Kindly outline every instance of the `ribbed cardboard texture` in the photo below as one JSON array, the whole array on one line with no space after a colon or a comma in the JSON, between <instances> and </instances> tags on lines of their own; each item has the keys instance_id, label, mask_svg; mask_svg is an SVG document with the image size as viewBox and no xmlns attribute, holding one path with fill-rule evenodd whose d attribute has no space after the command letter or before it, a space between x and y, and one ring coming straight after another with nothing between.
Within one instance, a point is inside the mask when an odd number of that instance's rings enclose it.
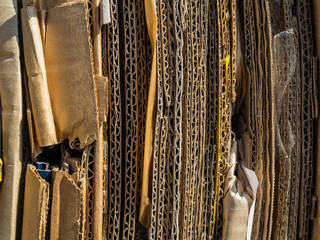
<instances>
[{"instance_id":1,"label":"ribbed cardboard texture","mask_svg":"<svg viewBox=\"0 0 320 240\"><path fill-rule=\"evenodd\" d=\"M21 239L23 240L36 239L43 240L45 239L47 219L48 210L49 194L49 184L41 177L37 171L35 166L31 165L28 165L27 168L25 186L24 204L23 219L22 234Z\"/></svg>"},{"instance_id":2,"label":"ribbed cardboard texture","mask_svg":"<svg viewBox=\"0 0 320 240\"><path fill-rule=\"evenodd\" d=\"M10 1L4 0L0 0L0 86L2 125L3 167L3 182L0 183L0 211L1 215L0 222L0 231L1 239L12 240L16 239L16 224L19 186L21 169L22 155L21 133L22 121L22 95L21 82L20 63L19 56L20 58L18 27L18 9L16 0Z\"/></svg>"},{"instance_id":3,"label":"ribbed cardboard texture","mask_svg":"<svg viewBox=\"0 0 320 240\"><path fill-rule=\"evenodd\" d=\"M315 165L316 163L315 176L315 194L318 200L318 201L315 213L315 218L313 222L313 224L312 235L314 240L319 240L320 238L320 213L319 209L320 195L320 144L320 118L318 118L317 121L317 141L315 142L317 151L316 154L316 160ZM314 35L315 37L315 42L316 54L318 58L318 74L320 73L319 63L320 53L320 2L318 1L312 1L313 24ZM319 76L318 75L317 81L318 85L320 82Z\"/></svg>"}]
</instances>

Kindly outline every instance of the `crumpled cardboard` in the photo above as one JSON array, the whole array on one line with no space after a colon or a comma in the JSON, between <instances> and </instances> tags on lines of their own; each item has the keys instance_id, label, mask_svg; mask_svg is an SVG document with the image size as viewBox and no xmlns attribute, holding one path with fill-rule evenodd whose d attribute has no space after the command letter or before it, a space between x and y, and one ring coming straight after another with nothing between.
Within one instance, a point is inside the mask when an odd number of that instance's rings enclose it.
<instances>
[{"instance_id":1,"label":"crumpled cardboard","mask_svg":"<svg viewBox=\"0 0 320 240\"><path fill-rule=\"evenodd\" d=\"M232 151L230 164L231 164L226 181L225 189L225 193L223 201L223 232L222 239L227 240L231 240L250 239L251 235L252 224L254 211L254 204L258 185L258 181L256 176L254 172L246 168L239 163L237 163L237 144L235 140L232 144ZM234 171L237 164L237 172Z\"/></svg>"},{"instance_id":2,"label":"crumpled cardboard","mask_svg":"<svg viewBox=\"0 0 320 240\"><path fill-rule=\"evenodd\" d=\"M18 197L21 170L22 152L21 134L22 120L22 91L21 84L19 39L18 30L18 9L16 0L0 0L0 89L1 106L2 124L3 166L3 182L0 183L0 211L1 215L0 222L0 239L12 240L16 239L16 225Z\"/></svg>"},{"instance_id":3,"label":"crumpled cardboard","mask_svg":"<svg viewBox=\"0 0 320 240\"><path fill-rule=\"evenodd\" d=\"M87 10L85 2L69 2L48 10L46 25L46 41L44 45L44 50L47 73L48 86L52 108L56 129L57 139L60 144L66 138L72 141L78 138L80 142L80 149L97 139L98 129L98 115L97 102L95 90L91 50L89 41L90 41L88 29Z\"/></svg>"},{"instance_id":4,"label":"crumpled cardboard","mask_svg":"<svg viewBox=\"0 0 320 240\"><path fill-rule=\"evenodd\" d=\"M39 24L36 8L33 6L27 6L21 10L23 39L24 51L26 68L28 76L28 85L33 116L37 139L41 147L57 144L56 134L50 99L47 82L45 62L44 61L42 39Z\"/></svg>"},{"instance_id":5,"label":"crumpled cardboard","mask_svg":"<svg viewBox=\"0 0 320 240\"><path fill-rule=\"evenodd\" d=\"M49 190L50 186L39 174L34 165L29 164L27 167L26 179L25 184L24 208L23 215L22 240L39 239L45 239L47 219L49 198Z\"/></svg>"}]
</instances>

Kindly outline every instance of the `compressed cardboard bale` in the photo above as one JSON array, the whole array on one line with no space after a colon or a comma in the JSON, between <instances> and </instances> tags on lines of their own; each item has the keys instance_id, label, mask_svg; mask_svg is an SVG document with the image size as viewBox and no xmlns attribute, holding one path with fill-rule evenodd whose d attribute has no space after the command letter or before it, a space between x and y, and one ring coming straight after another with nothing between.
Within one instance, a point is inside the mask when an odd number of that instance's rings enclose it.
<instances>
[{"instance_id":1,"label":"compressed cardboard bale","mask_svg":"<svg viewBox=\"0 0 320 240\"><path fill-rule=\"evenodd\" d=\"M24 52L26 68L28 76L28 85L33 116L38 143L42 147L57 144L56 134L50 99L47 82L45 62L44 58L42 40L37 13L37 12L34 6L27 6L21 10L22 22Z\"/></svg>"},{"instance_id":2,"label":"compressed cardboard bale","mask_svg":"<svg viewBox=\"0 0 320 240\"><path fill-rule=\"evenodd\" d=\"M3 181L0 185L0 211L1 215L0 222L0 227L1 239L11 240L16 239L16 230L17 208L21 168L22 154L21 132L22 122L22 91L21 84L19 40L18 29L18 20L17 15L18 9L16 0L0 0L0 91L1 105L2 125L3 167Z\"/></svg>"},{"instance_id":3,"label":"compressed cardboard bale","mask_svg":"<svg viewBox=\"0 0 320 240\"><path fill-rule=\"evenodd\" d=\"M63 4L49 10L47 17L46 41L44 47L45 58L49 91L56 128L57 139L60 144L66 138L72 141L78 138L80 142L80 149L96 140L98 131L98 118L97 101L95 91L89 33L88 29L87 10L85 2L76 2Z\"/></svg>"},{"instance_id":4,"label":"compressed cardboard bale","mask_svg":"<svg viewBox=\"0 0 320 240\"><path fill-rule=\"evenodd\" d=\"M49 189L50 185L41 177L37 171L35 166L31 165L27 165L27 169L25 185L24 206L23 219L22 236L22 240L37 239L45 239L46 228L48 208L49 196Z\"/></svg>"}]
</instances>

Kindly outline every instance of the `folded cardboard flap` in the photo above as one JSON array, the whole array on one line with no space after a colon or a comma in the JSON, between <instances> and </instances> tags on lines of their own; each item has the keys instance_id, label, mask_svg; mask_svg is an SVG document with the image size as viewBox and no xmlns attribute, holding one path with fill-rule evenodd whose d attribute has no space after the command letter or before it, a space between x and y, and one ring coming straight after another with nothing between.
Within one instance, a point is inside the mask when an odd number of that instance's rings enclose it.
<instances>
[{"instance_id":1,"label":"folded cardboard flap","mask_svg":"<svg viewBox=\"0 0 320 240\"><path fill-rule=\"evenodd\" d=\"M54 121L51 106L47 82L45 61L44 60L42 40L39 24L36 8L33 6L27 6L21 10L23 39L26 69L28 76L28 85L35 128L37 139L41 147L57 144L57 142Z\"/></svg>"},{"instance_id":2,"label":"folded cardboard flap","mask_svg":"<svg viewBox=\"0 0 320 240\"><path fill-rule=\"evenodd\" d=\"M84 203L85 191L85 184L82 183L86 181L80 175L79 170L71 175L64 171L54 169L52 181L53 181L53 187L51 213L51 223L50 238L51 240L58 239L84 239L85 209Z\"/></svg>"},{"instance_id":3,"label":"folded cardboard flap","mask_svg":"<svg viewBox=\"0 0 320 240\"><path fill-rule=\"evenodd\" d=\"M47 18L46 41L44 45L45 58L49 91L56 128L57 139L60 144L66 137L71 141L78 138L80 142L80 149L96 140L98 132L98 117L97 102L94 85L93 69L90 45L90 38L88 30L88 20L86 3L82 2L72 2L74 3L63 4L48 10Z\"/></svg>"},{"instance_id":4,"label":"folded cardboard flap","mask_svg":"<svg viewBox=\"0 0 320 240\"><path fill-rule=\"evenodd\" d=\"M37 171L35 166L29 164L27 167L25 186L24 207L23 216L22 239L28 240L31 239L45 239L46 228L48 208L49 196L49 184L41 177Z\"/></svg>"}]
</instances>

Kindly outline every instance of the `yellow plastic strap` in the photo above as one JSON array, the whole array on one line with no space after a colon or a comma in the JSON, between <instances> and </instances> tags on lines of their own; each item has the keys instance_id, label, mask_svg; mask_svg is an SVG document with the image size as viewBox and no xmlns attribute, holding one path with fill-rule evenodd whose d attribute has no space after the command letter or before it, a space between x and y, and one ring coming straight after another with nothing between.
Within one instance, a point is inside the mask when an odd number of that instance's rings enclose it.
<instances>
[{"instance_id":1,"label":"yellow plastic strap","mask_svg":"<svg viewBox=\"0 0 320 240\"><path fill-rule=\"evenodd\" d=\"M214 231L216 216L217 202L219 201L218 197L219 191L220 179L219 175L220 171L219 161L220 157L220 141L221 140L221 144L223 145L224 143L223 139L221 139L220 138L221 134L220 127L221 129L221 108L220 110L221 102L221 95L222 83L220 73L220 61L219 64L219 70L218 75L219 79L218 90L218 108L219 106L218 113L218 126L216 132L217 157L216 167L217 171L216 173L215 192L214 208L213 223L213 229ZM230 59L230 56L227 56L226 58L221 61L225 62L226 80L226 91L228 91L229 90L228 85L229 87L228 71L228 67ZM226 100L228 103L229 99L229 95L227 94L226 94ZM226 129L222 129L223 132Z\"/></svg>"},{"instance_id":2,"label":"yellow plastic strap","mask_svg":"<svg viewBox=\"0 0 320 240\"><path fill-rule=\"evenodd\" d=\"M2 177L2 171L3 173L2 169L3 163L2 164L2 160L0 157L0 181L1 183L3 178Z\"/></svg>"}]
</instances>

